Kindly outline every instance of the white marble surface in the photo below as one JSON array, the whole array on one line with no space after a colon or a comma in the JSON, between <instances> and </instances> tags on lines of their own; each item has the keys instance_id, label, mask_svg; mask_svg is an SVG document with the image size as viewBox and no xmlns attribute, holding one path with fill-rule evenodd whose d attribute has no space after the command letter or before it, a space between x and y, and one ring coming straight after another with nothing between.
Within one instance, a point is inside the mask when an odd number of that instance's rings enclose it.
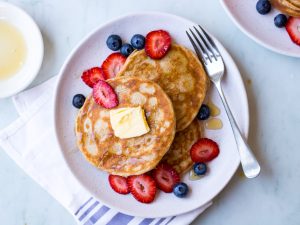
<instances>
[{"instance_id":1,"label":"white marble surface","mask_svg":"<svg viewBox=\"0 0 300 225\"><path fill-rule=\"evenodd\" d=\"M137 11L155 10L173 13L190 19L203 25L220 40L232 55L239 67L246 85L249 100L251 121L249 142L262 165L262 172L259 178L251 180L245 179L239 170L224 191L216 198L213 206L195 220L194 224L225 224L237 225L268 224L279 225L284 224L295 225L300 224L300 169L299 135L300 117L300 59L292 58L276 54L259 46L239 31L225 14L218 1L181 0L129 0L125 1L109 0L15 0L9 1L25 9L36 20L42 31L45 43L45 59L39 75L32 85L38 84L56 74L69 52L91 29L108 20L125 13ZM11 225L54 225L59 224L72 225L76 223L68 212L15 165L13 161L0 149L0 224ZM0 100L0 129L18 117L10 99Z\"/></svg>"}]
</instances>

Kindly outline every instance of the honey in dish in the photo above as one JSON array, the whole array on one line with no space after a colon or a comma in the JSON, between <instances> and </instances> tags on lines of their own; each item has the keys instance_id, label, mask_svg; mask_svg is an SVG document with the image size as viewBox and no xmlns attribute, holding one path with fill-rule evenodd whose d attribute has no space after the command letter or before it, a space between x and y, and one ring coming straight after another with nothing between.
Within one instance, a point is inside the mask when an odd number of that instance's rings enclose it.
<instances>
[{"instance_id":1,"label":"honey in dish","mask_svg":"<svg viewBox=\"0 0 300 225\"><path fill-rule=\"evenodd\" d=\"M0 80L8 79L19 71L24 64L26 57L27 51L26 44L24 38L22 34L15 26L8 22L0 19Z\"/></svg>"}]
</instances>

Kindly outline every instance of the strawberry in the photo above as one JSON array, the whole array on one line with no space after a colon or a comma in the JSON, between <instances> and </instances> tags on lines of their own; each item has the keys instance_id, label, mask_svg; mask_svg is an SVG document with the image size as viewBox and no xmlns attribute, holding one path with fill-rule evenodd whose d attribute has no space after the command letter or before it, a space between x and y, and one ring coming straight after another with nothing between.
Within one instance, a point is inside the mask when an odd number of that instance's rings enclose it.
<instances>
[{"instance_id":1,"label":"strawberry","mask_svg":"<svg viewBox=\"0 0 300 225\"><path fill-rule=\"evenodd\" d=\"M116 192L120 194L126 194L130 193L130 191L127 183L127 179L124 177L116 175L109 175L109 177L108 177L111 188Z\"/></svg>"},{"instance_id":2,"label":"strawberry","mask_svg":"<svg viewBox=\"0 0 300 225\"><path fill-rule=\"evenodd\" d=\"M206 138L201 138L195 143L194 143L190 150L190 153L192 161L197 162L206 162L210 161L215 158L219 155L219 148L217 143L210 139Z\"/></svg>"},{"instance_id":3,"label":"strawberry","mask_svg":"<svg viewBox=\"0 0 300 225\"><path fill-rule=\"evenodd\" d=\"M158 188L167 193L171 193L173 190L174 185L180 182L180 177L176 170L174 169L169 165L165 163L161 163L163 164L159 164L153 172L152 174L154 179L156 183Z\"/></svg>"},{"instance_id":4,"label":"strawberry","mask_svg":"<svg viewBox=\"0 0 300 225\"><path fill-rule=\"evenodd\" d=\"M289 18L286 25L286 29L292 41L298 45L300 45L300 18L290 17Z\"/></svg>"},{"instance_id":5,"label":"strawberry","mask_svg":"<svg viewBox=\"0 0 300 225\"><path fill-rule=\"evenodd\" d=\"M113 53L109 55L102 64L102 68L105 75L107 79L115 77L120 70L124 64L126 60L126 57L119 53Z\"/></svg>"},{"instance_id":6,"label":"strawberry","mask_svg":"<svg viewBox=\"0 0 300 225\"><path fill-rule=\"evenodd\" d=\"M170 34L166 31L162 30L154 30L156 31L151 31L151 32L147 34L146 39L145 47L145 51L148 56L153 59L160 59L165 56L167 52L170 48L171 44L171 38Z\"/></svg>"},{"instance_id":7,"label":"strawberry","mask_svg":"<svg viewBox=\"0 0 300 225\"><path fill-rule=\"evenodd\" d=\"M119 103L118 102L118 98L113 88L106 82L102 80L99 80L98 83L95 84L93 88L93 97L96 103L100 105L105 108L109 108L108 109L116 107Z\"/></svg>"},{"instance_id":8,"label":"strawberry","mask_svg":"<svg viewBox=\"0 0 300 225\"><path fill-rule=\"evenodd\" d=\"M151 176L144 174L140 175L129 176L127 179L128 185L129 185L130 191L136 200L143 203L150 203L154 200L156 193L156 185L154 180Z\"/></svg>"},{"instance_id":9,"label":"strawberry","mask_svg":"<svg viewBox=\"0 0 300 225\"><path fill-rule=\"evenodd\" d=\"M90 87L93 88L94 85L100 80L106 80L104 73L102 69L98 67L94 67L92 68L87 70L83 72L81 78L84 82L86 84Z\"/></svg>"}]
</instances>

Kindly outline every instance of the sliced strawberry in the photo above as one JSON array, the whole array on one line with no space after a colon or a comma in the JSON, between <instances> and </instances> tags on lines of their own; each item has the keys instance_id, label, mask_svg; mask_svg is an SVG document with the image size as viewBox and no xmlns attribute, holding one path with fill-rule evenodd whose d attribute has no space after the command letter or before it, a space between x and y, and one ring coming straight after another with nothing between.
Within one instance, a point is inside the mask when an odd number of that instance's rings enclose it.
<instances>
[{"instance_id":1,"label":"sliced strawberry","mask_svg":"<svg viewBox=\"0 0 300 225\"><path fill-rule=\"evenodd\" d=\"M210 161L215 158L219 155L219 148L217 143L210 139L206 138L201 138L194 144L193 145L190 150L190 153L192 161L197 162L206 162Z\"/></svg>"},{"instance_id":2,"label":"sliced strawberry","mask_svg":"<svg viewBox=\"0 0 300 225\"><path fill-rule=\"evenodd\" d=\"M119 53L113 53L109 55L103 63L102 66L103 71L107 79L109 79L115 77L120 70L124 64L126 60L126 57Z\"/></svg>"},{"instance_id":3,"label":"sliced strawberry","mask_svg":"<svg viewBox=\"0 0 300 225\"><path fill-rule=\"evenodd\" d=\"M163 164L159 164L153 172L153 177L156 183L158 188L167 193L169 193L173 191L173 189L174 185L180 182L180 177L176 170L174 169L169 165L165 163L161 163Z\"/></svg>"},{"instance_id":4,"label":"sliced strawberry","mask_svg":"<svg viewBox=\"0 0 300 225\"><path fill-rule=\"evenodd\" d=\"M298 45L300 45L300 18L290 17L289 18L286 25L286 29L292 41Z\"/></svg>"},{"instance_id":5,"label":"sliced strawberry","mask_svg":"<svg viewBox=\"0 0 300 225\"><path fill-rule=\"evenodd\" d=\"M94 85L100 80L106 80L105 75L102 69L98 67L94 67L92 68L87 70L83 72L81 78L89 87L93 88Z\"/></svg>"},{"instance_id":6,"label":"sliced strawberry","mask_svg":"<svg viewBox=\"0 0 300 225\"><path fill-rule=\"evenodd\" d=\"M171 44L171 38L170 34L166 31L162 30L156 30L148 33L145 39L146 39L145 47L145 51L148 56L153 59L160 59L165 56L167 52L170 48Z\"/></svg>"},{"instance_id":7,"label":"sliced strawberry","mask_svg":"<svg viewBox=\"0 0 300 225\"><path fill-rule=\"evenodd\" d=\"M100 105L105 108L109 108L108 109L116 107L118 104L118 98L113 88L106 82L102 80L99 80L98 83L95 84L93 88L93 97L96 103Z\"/></svg>"},{"instance_id":8,"label":"sliced strawberry","mask_svg":"<svg viewBox=\"0 0 300 225\"><path fill-rule=\"evenodd\" d=\"M143 203L150 203L154 200L156 193L156 185L154 180L151 176L144 174L140 175L129 176L127 179L128 185L129 185L130 191L136 200Z\"/></svg>"},{"instance_id":9,"label":"sliced strawberry","mask_svg":"<svg viewBox=\"0 0 300 225\"><path fill-rule=\"evenodd\" d=\"M111 188L116 192L122 194L126 194L130 193L130 191L127 183L127 179L124 177L116 175L109 175L109 177L108 177Z\"/></svg>"}]
</instances>

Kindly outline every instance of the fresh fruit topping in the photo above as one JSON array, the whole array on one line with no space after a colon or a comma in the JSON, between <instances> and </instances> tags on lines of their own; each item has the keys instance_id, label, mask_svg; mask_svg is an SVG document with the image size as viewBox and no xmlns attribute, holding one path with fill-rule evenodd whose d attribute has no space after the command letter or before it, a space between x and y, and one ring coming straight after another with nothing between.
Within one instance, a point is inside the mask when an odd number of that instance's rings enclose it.
<instances>
[{"instance_id":1,"label":"fresh fruit topping","mask_svg":"<svg viewBox=\"0 0 300 225\"><path fill-rule=\"evenodd\" d=\"M93 90L93 97L96 103L100 105L105 108L109 108L108 109L116 107L118 104L118 98L113 88L106 82L102 80L101 80L96 84L94 85Z\"/></svg>"},{"instance_id":2,"label":"fresh fruit topping","mask_svg":"<svg viewBox=\"0 0 300 225\"><path fill-rule=\"evenodd\" d=\"M208 106L204 104L202 104L199 111L197 115L197 118L200 120L205 120L209 118L210 114L210 110Z\"/></svg>"},{"instance_id":3,"label":"fresh fruit topping","mask_svg":"<svg viewBox=\"0 0 300 225\"><path fill-rule=\"evenodd\" d=\"M269 0L259 0L256 5L256 9L258 12L259 13L263 15L264 15L270 12L271 8L271 2L270 4Z\"/></svg>"},{"instance_id":4,"label":"fresh fruit topping","mask_svg":"<svg viewBox=\"0 0 300 225\"><path fill-rule=\"evenodd\" d=\"M182 182L175 184L174 189L173 187L173 192L175 195L176 196L180 198L181 198L185 197L188 193L189 190L187 184L186 184Z\"/></svg>"},{"instance_id":5,"label":"fresh fruit topping","mask_svg":"<svg viewBox=\"0 0 300 225\"><path fill-rule=\"evenodd\" d=\"M123 45L120 50L121 54L125 56L126 57L128 57L134 50L132 46L129 44L127 43Z\"/></svg>"},{"instance_id":6,"label":"fresh fruit topping","mask_svg":"<svg viewBox=\"0 0 300 225\"><path fill-rule=\"evenodd\" d=\"M100 80L105 80L105 76L103 70L101 68L97 67L93 67L93 68L87 70L83 72L81 78L85 84L86 84L90 87L93 88L94 85Z\"/></svg>"},{"instance_id":7,"label":"fresh fruit topping","mask_svg":"<svg viewBox=\"0 0 300 225\"><path fill-rule=\"evenodd\" d=\"M150 58L155 59L160 59L165 56L168 50L170 49L171 45L171 38L170 34L166 31L162 30L157 30L149 32L146 37L145 49L146 53Z\"/></svg>"},{"instance_id":8,"label":"fresh fruit topping","mask_svg":"<svg viewBox=\"0 0 300 225\"><path fill-rule=\"evenodd\" d=\"M286 25L286 29L289 35L293 42L297 44L298 45L300 45L300 18L290 17L289 18Z\"/></svg>"},{"instance_id":9,"label":"fresh fruit topping","mask_svg":"<svg viewBox=\"0 0 300 225\"><path fill-rule=\"evenodd\" d=\"M169 165L165 163L161 163L163 164L159 164L153 172L153 177L156 183L158 188L167 193L169 193L173 191L173 186L180 181L180 177L176 170L174 169Z\"/></svg>"},{"instance_id":10,"label":"fresh fruit topping","mask_svg":"<svg viewBox=\"0 0 300 225\"><path fill-rule=\"evenodd\" d=\"M144 174L140 175L129 176L127 179L128 185L129 185L130 191L136 200L143 203L150 203L154 200L156 193L156 185L154 180L151 176Z\"/></svg>"},{"instance_id":11,"label":"fresh fruit topping","mask_svg":"<svg viewBox=\"0 0 300 225\"><path fill-rule=\"evenodd\" d=\"M110 35L107 39L106 43L109 49L114 50L112 51L116 51L120 49L122 45L122 41L120 37L120 36L113 34L114 35Z\"/></svg>"},{"instance_id":12,"label":"fresh fruit topping","mask_svg":"<svg viewBox=\"0 0 300 225\"><path fill-rule=\"evenodd\" d=\"M193 169L196 175L204 175L206 173L207 169L207 167L205 163L196 163L193 165Z\"/></svg>"},{"instance_id":13,"label":"fresh fruit topping","mask_svg":"<svg viewBox=\"0 0 300 225\"><path fill-rule=\"evenodd\" d=\"M283 14L279 14L274 18L274 22L275 26L279 27L280 28L285 26L287 22L287 17Z\"/></svg>"},{"instance_id":14,"label":"fresh fruit topping","mask_svg":"<svg viewBox=\"0 0 300 225\"><path fill-rule=\"evenodd\" d=\"M126 57L119 53L113 53L109 55L103 63L102 66L103 71L107 79L114 78L120 70L124 64L126 60Z\"/></svg>"},{"instance_id":15,"label":"fresh fruit topping","mask_svg":"<svg viewBox=\"0 0 300 225\"><path fill-rule=\"evenodd\" d=\"M131 44L134 48L139 50L144 48L145 44L145 37L143 35L139 34L135 34L132 38L131 40Z\"/></svg>"},{"instance_id":16,"label":"fresh fruit topping","mask_svg":"<svg viewBox=\"0 0 300 225\"><path fill-rule=\"evenodd\" d=\"M190 153L192 161L197 162L206 162L210 161L218 156L219 152L219 148L217 143L210 139L206 138L200 138L191 148Z\"/></svg>"},{"instance_id":17,"label":"fresh fruit topping","mask_svg":"<svg viewBox=\"0 0 300 225\"><path fill-rule=\"evenodd\" d=\"M73 98L72 102L73 106L79 109L83 106L84 103L86 98L85 97L84 95L80 94L76 94Z\"/></svg>"},{"instance_id":18,"label":"fresh fruit topping","mask_svg":"<svg viewBox=\"0 0 300 225\"><path fill-rule=\"evenodd\" d=\"M116 175L109 175L109 177L108 177L111 188L116 192L122 194L126 194L130 193L130 191L129 187L127 183L127 179L124 177Z\"/></svg>"}]
</instances>

